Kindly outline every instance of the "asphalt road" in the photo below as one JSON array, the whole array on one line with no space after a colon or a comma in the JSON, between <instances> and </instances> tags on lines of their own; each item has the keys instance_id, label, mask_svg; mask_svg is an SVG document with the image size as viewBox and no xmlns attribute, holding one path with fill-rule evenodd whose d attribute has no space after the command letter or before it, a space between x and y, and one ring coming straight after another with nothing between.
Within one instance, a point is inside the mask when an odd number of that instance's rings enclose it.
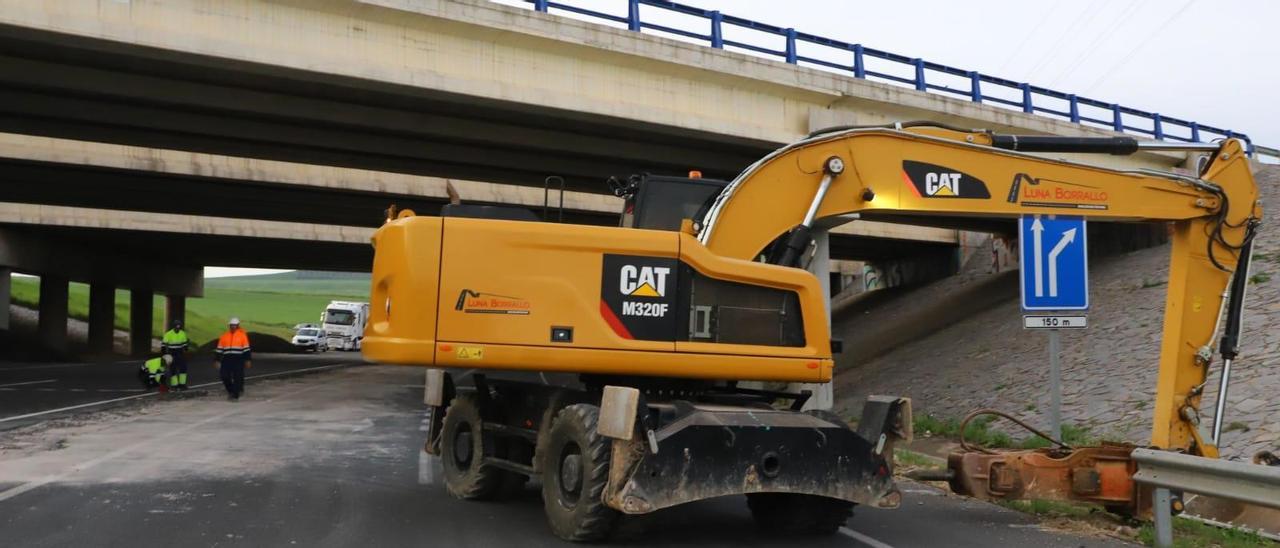
<instances>
[{"instance_id":1,"label":"asphalt road","mask_svg":"<svg viewBox=\"0 0 1280 548\"><path fill-rule=\"evenodd\" d=\"M35 423L54 415L91 410L99 406L142 398L150 398L137 380L135 372L144 360L124 360L110 363L34 363L0 362L0 431ZM359 354L352 352L329 352L318 354L255 354L254 367L246 372L247 377L275 376L306 369L361 361ZM190 386L212 384L215 388L220 385L218 372L213 366L213 356L202 354L190 357L188 382Z\"/></svg>"},{"instance_id":2,"label":"asphalt road","mask_svg":"<svg viewBox=\"0 0 1280 548\"><path fill-rule=\"evenodd\" d=\"M12 430L0 437L0 529L14 546L158 546L177 545L228 546L564 546L545 526L537 487L531 484L513 500L483 504L452 499L439 483L439 464L420 451L426 415L421 403L422 373L419 369L378 366L357 366L251 385L246 398L234 403L211 395L164 401L148 398L106 411L61 418ZM1033 518L1003 508L943 494L927 485L905 484L903 507L897 510L862 510L836 537L773 539L759 534L740 496L680 506L624 523L611 545L804 546L1124 546L1118 541L1046 531Z\"/></svg>"}]
</instances>

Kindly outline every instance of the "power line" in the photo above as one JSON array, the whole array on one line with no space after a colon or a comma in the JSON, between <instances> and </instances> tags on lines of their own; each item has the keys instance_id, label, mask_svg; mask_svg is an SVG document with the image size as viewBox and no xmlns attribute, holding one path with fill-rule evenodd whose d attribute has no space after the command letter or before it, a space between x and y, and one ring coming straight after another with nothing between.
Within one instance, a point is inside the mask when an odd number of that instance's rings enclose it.
<instances>
[{"instance_id":1,"label":"power line","mask_svg":"<svg viewBox=\"0 0 1280 548\"><path fill-rule=\"evenodd\" d=\"M1164 30L1184 13L1191 5L1195 3L1195 0L1188 0L1182 6L1153 31L1145 36L1129 51L1118 59L1121 59L1086 88L1083 93L1092 93L1097 86L1108 78L1117 70L1130 62L1135 54L1147 46L1152 38Z\"/></svg>"},{"instance_id":2,"label":"power line","mask_svg":"<svg viewBox=\"0 0 1280 548\"><path fill-rule=\"evenodd\" d=\"M1013 48L1012 52L997 70L997 74L1003 74L1008 65L1023 52L1024 47L1029 43L1032 37L1036 36L1050 17L1057 9L1060 4L1055 4L1052 8L1046 10L1040 20L1034 26L1030 27L1028 31L1017 47Z\"/></svg>"},{"instance_id":3,"label":"power line","mask_svg":"<svg viewBox=\"0 0 1280 548\"><path fill-rule=\"evenodd\" d=\"M1087 18L1091 19L1098 12L1098 3L1092 2L1069 24L1068 24L1046 52L1039 62L1034 65L1031 70L1026 73L1029 79L1037 73L1045 66L1057 56L1055 55L1066 40L1073 36L1075 31Z\"/></svg>"},{"instance_id":4,"label":"power line","mask_svg":"<svg viewBox=\"0 0 1280 548\"><path fill-rule=\"evenodd\" d=\"M1080 49L1081 53L1070 63L1068 68L1063 71L1049 85L1055 88L1088 61L1097 50L1104 42L1112 37L1114 32L1122 25L1127 22L1128 18L1138 11L1138 8L1145 4L1147 0L1137 0L1126 5L1124 9L1114 17L1112 23L1102 30L1086 48Z\"/></svg>"}]
</instances>

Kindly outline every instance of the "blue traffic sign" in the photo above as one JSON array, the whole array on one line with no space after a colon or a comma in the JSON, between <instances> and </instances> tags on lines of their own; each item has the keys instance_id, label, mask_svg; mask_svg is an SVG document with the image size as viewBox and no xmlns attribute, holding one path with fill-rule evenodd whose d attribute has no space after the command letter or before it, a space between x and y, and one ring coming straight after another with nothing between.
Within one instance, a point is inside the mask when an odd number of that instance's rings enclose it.
<instances>
[{"instance_id":1,"label":"blue traffic sign","mask_svg":"<svg viewBox=\"0 0 1280 548\"><path fill-rule=\"evenodd\" d=\"M1022 307L1026 310L1084 310L1089 308L1088 288L1086 221L1081 217L1029 215L1020 218L1019 223L1022 290Z\"/></svg>"}]
</instances>

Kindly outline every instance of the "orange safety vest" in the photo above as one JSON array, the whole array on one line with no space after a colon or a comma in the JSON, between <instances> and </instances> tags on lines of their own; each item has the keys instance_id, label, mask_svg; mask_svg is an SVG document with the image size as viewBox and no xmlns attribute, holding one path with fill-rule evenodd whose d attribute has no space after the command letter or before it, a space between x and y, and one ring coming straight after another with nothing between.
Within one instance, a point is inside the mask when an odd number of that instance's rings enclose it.
<instances>
[{"instance_id":1,"label":"orange safety vest","mask_svg":"<svg viewBox=\"0 0 1280 548\"><path fill-rule=\"evenodd\" d=\"M237 329L235 332L230 331L224 332L220 337L216 349L216 354L219 359L226 358L237 358L248 357L250 354L250 343L246 332L242 329Z\"/></svg>"}]
</instances>

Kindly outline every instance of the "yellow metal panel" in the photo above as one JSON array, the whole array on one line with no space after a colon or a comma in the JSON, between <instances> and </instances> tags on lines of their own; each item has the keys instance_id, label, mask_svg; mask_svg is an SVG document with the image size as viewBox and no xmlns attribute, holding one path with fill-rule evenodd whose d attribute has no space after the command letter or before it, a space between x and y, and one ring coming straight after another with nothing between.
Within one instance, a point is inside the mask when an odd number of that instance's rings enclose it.
<instances>
[{"instance_id":1,"label":"yellow metal panel","mask_svg":"<svg viewBox=\"0 0 1280 548\"><path fill-rule=\"evenodd\" d=\"M829 359L815 359L687 353L676 355L666 352L591 349L564 347L482 344L465 341L441 341L437 345L437 365L443 367L492 369L688 378L730 379L797 382L824 382L830 379L833 362ZM474 356L477 349L483 357L476 359L460 356Z\"/></svg>"},{"instance_id":2,"label":"yellow metal panel","mask_svg":"<svg viewBox=\"0 0 1280 548\"><path fill-rule=\"evenodd\" d=\"M434 217L410 217L383 226L374 236L375 252L371 293L370 314L362 344L363 354L369 359L384 363L408 363L430 365L434 360L434 343L436 336L436 307L442 227L442 219Z\"/></svg>"},{"instance_id":3,"label":"yellow metal panel","mask_svg":"<svg viewBox=\"0 0 1280 548\"><path fill-rule=\"evenodd\" d=\"M676 350L681 352L700 353L715 353L787 357L830 358L830 340L823 306L824 298L817 279L809 272L798 269L723 257L713 254L690 235L680 234L681 260L694 268L702 274L712 278L780 289L797 293L801 307L806 346L799 347L729 344L702 342L676 341Z\"/></svg>"},{"instance_id":4,"label":"yellow metal panel","mask_svg":"<svg viewBox=\"0 0 1280 548\"><path fill-rule=\"evenodd\" d=\"M560 347L675 351L673 342L625 339L614 332L601 315L602 254L618 254L670 258L677 257L677 233L673 232L559 224L455 218L445 218L444 223L444 246L441 263L439 339L494 344L527 345L554 345ZM551 343L550 331L553 326L573 327L572 343Z\"/></svg>"}]
</instances>

